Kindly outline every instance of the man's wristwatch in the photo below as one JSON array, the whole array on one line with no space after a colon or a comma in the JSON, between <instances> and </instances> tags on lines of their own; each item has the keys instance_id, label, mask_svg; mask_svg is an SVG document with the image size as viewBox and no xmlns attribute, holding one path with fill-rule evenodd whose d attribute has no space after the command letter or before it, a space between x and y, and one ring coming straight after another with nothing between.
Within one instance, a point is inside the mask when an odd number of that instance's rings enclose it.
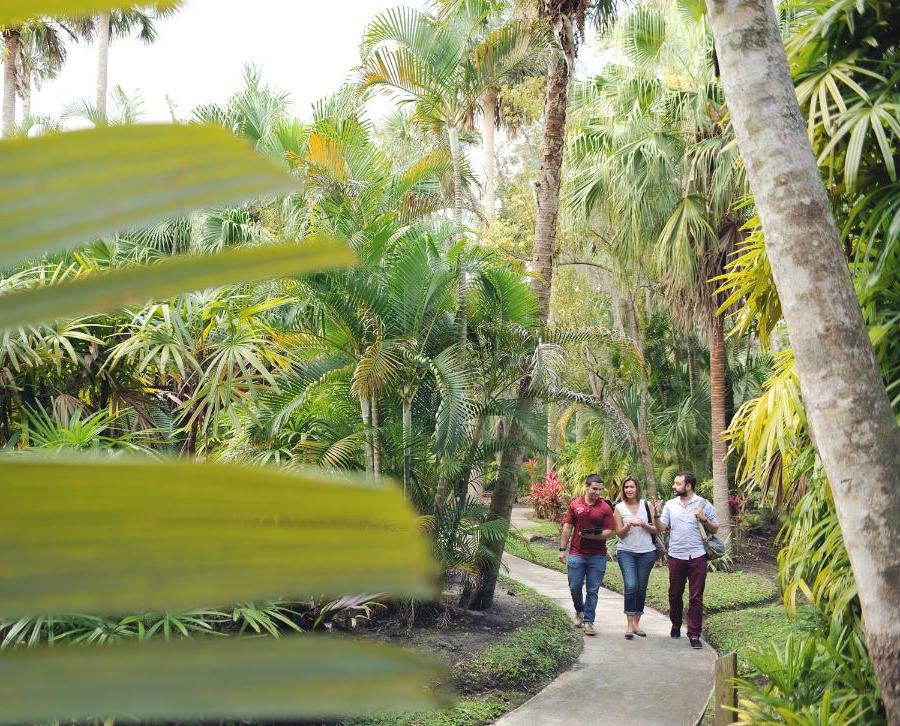
<instances>
[{"instance_id":1,"label":"man's wristwatch","mask_svg":"<svg viewBox=\"0 0 900 726\"><path fill-rule=\"evenodd\" d=\"M567 550L567 547L560 547L559 550L561 552L563 552Z\"/></svg>"}]
</instances>

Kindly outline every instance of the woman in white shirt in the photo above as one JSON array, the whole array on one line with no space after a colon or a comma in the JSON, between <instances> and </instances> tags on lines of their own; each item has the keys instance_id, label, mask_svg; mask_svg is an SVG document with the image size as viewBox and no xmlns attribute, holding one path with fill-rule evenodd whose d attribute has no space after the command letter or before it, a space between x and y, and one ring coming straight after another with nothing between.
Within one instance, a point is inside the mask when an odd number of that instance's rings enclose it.
<instances>
[{"instance_id":1,"label":"woman in white shirt","mask_svg":"<svg viewBox=\"0 0 900 726\"><path fill-rule=\"evenodd\" d=\"M644 638L647 634L640 628L640 620L643 613L649 577L656 559L656 549L653 537L657 532L654 513L646 501L641 498L640 486L634 477L628 476L622 481L620 497L621 501L616 505L614 514L618 539L617 556L624 582L624 609L627 621L625 638L631 640L636 635Z\"/></svg>"}]
</instances>

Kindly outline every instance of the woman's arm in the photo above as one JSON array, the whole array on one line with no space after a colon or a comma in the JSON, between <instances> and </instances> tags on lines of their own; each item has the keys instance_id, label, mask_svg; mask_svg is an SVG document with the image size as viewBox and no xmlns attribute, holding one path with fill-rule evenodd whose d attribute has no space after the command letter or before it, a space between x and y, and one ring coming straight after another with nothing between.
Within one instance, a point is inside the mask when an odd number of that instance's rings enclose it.
<instances>
[{"instance_id":1,"label":"woman's arm","mask_svg":"<svg viewBox=\"0 0 900 726\"><path fill-rule=\"evenodd\" d=\"M626 536L630 530L631 526L631 523L625 524L619 511L615 509L614 513L615 527L615 533L620 539Z\"/></svg>"},{"instance_id":2,"label":"woman's arm","mask_svg":"<svg viewBox=\"0 0 900 726\"><path fill-rule=\"evenodd\" d=\"M649 512L650 520L648 524L641 521L641 527L651 534L655 535L660 533L657 525L657 521L653 507L647 505L644 509L645 514Z\"/></svg>"}]
</instances>

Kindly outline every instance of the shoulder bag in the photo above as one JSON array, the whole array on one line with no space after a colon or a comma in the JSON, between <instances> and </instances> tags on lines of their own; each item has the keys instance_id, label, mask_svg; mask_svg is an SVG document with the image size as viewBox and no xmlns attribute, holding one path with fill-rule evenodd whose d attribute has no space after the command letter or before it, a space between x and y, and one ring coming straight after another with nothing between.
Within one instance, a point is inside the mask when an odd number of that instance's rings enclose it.
<instances>
[{"instance_id":1,"label":"shoulder bag","mask_svg":"<svg viewBox=\"0 0 900 726\"><path fill-rule=\"evenodd\" d=\"M666 549L661 536L651 533L651 539L656 551L657 559L662 559L666 554ZM644 499L644 505L648 523L652 525L654 521L648 502Z\"/></svg>"},{"instance_id":2,"label":"shoulder bag","mask_svg":"<svg viewBox=\"0 0 900 726\"><path fill-rule=\"evenodd\" d=\"M704 549L709 560L712 561L719 559L726 554L726 545L716 534L711 535L707 533L700 520L696 520L702 538ZM706 500L701 499L702 506L706 505Z\"/></svg>"}]
</instances>

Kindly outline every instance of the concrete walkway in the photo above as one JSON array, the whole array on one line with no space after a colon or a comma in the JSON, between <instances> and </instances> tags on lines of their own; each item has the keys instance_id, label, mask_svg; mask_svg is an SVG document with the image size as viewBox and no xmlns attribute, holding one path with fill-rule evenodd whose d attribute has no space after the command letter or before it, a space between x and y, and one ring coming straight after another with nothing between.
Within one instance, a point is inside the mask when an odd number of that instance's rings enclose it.
<instances>
[{"instance_id":1,"label":"concrete walkway","mask_svg":"<svg viewBox=\"0 0 900 726\"><path fill-rule=\"evenodd\" d=\"M584 650L575 665L528 701L496 722L500 726L548 726L572 724L614 726L693 726L701 716L711 689L715 652L707 643L701 651L691 650L686 636L676 640L669 637L670 623L667 617L651 609L646 610L641 622L646 638L624 639L625 625L622 596L602 587L595 625L598 635L586 638ZM570 614L574 613L565 575L507 554L503 558L510 576L554 600ZM516 508L513 517L513 525L525 530L530 523L524 516L526 510Z\"/></svg>"}]
</instances>

